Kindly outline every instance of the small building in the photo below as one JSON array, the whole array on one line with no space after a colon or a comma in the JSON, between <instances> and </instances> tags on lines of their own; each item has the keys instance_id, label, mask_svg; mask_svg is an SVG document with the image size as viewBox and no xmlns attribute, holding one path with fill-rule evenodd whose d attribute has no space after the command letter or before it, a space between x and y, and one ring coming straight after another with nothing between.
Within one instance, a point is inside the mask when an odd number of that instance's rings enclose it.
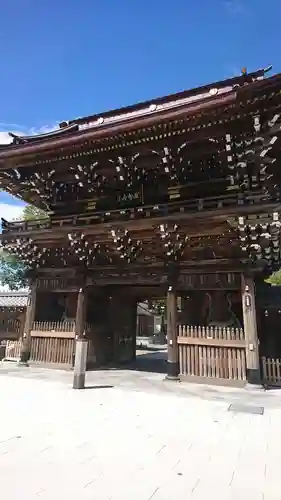
<instances>
[{"instance_id":1,"label":"small building","mask_svg":"<svg viewBox=\"0 0 281 500\"><path fill-rule=\"evenodd\" d=\"M154 314L149 310L148 305L148 304L144 302L145 303L139 303L137 306L137 336L142 337L152 337L156 332L156 318Z\"/></svg>"},{"instance_id":2,"label":"small building","mask_svg":"<svg viewBox=\"0 0 281 500\"><path fill-rule=\"evenodd\" d=\"M4 286L0 286L0 360L6 357L7 352L6 352L10 345L15 345L22 336L23 332L26 311L28 296L28 290L23 290L15 292L10 291L8 287Z\"/></svg>"},{"instance_id":3,"label":"small building","mask_svg":"<svg viewBox=\"0 0 281 500\"><path fill-rule=\"evenodd\" d=\"M28 296L28 291L26 290L18 291L14 292L10 291L5 287L0 287L0 341L13 340L18 340L21 335L22 335Z\"/></svg>"}]
</instances>

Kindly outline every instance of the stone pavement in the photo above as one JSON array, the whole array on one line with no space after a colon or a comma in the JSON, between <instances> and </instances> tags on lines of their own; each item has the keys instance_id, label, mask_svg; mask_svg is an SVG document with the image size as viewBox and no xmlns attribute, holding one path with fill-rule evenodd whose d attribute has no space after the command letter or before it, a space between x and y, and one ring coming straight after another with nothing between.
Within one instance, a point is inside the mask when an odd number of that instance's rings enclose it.
<instances>
[{"instance_id":1,"label":"stone pavement","mask_svg":"<svg viewBox=\"0 0 281 500\"><path fill-rule=\"evenodd\" d=\"M163 381L163 375L138 371L118 370L87 373L87 390L75 391L71 389L72 373L33 367L20 368L4 363L0 369L0 497L4 500L89 500L173 500L200 500L213 497L217 500L280 500L279 466L281 458L279 439L281 416L281 392L256 390L229 389ZM265 407L264 415L231 412L227 410L231 403L238 403L250 409L249 405Z\"/></svg>"}]
</instances>

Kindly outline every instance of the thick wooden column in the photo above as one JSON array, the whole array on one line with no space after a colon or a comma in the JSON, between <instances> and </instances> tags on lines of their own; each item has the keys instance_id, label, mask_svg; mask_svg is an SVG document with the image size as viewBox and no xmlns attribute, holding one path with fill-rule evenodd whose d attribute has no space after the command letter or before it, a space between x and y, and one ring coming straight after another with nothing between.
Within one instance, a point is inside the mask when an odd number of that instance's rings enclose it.
<instances>
[{"instance_id":1,"label":"thick wooden column","mask_svg":"<svg viewBox=\"0 0 281 500\"><path fill-rule=\"evenodd\" d=\"M74 370L73 389L83 389L85 386L85 378L87 358L87 351L88 343L85 337L86 309L86 301L87 297L86 293L85 288L80 288L78 294L76 315L75 330L76 342L75 353Z\"/></svg>"},{"instance_id":2,"label":"thick wooden column","mask_svg":"<svg viewBox=\"0 0 281 500\"><path fill-rule=\"evenodd\" d=\"M31 332L35 316L36 306L36 280L31 283L31 288L30 292L28 296L27 304L23 334L21 353L20 360L20 364L27 366L30 358L31 350Z\"/></svg>"},{"instance_id":3,"label":"thick wooden column","mask_svg":"<svg viewBox=\"0 0 281 500\"><path fill-rule=\"evenodd\" d=\"M167 295L167 342L168 346L167 373L167 378L171 380L178 380L179 378L178 348L177 339L177 301L176 292L170 286Z\"/></svg>"},{"instance_id":4,"label":"thick wooden column","mask_svg":"<svg viewBox=\"0 0 281 500\"><path fill-rule=\"evenodd\" d=\"M243 317L246 346L246 357L247 377L248 383L259 385L261 382L259 351L259 342L258 338L256 314L255 299L255 286L252 277L242 276L242 297Z\"/></svg>"}]
</instances>

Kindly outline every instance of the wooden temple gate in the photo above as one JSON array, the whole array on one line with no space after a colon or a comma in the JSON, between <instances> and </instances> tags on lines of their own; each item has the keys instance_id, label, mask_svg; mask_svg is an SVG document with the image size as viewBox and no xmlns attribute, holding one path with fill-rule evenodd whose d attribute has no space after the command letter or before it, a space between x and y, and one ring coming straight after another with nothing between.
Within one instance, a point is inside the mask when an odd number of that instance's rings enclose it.
<instances>
[{"instance_id":1,"label":"wooden temple gate","mask_svg":"<svg viewBox=\"0 0 281 500\"><path fill-rule=\"evenodd\" d=\"M70 365L75 351L75 387L83 387L87 359L97 365L112 362L131 361L135 354L137 288L159 287L167 297L168 378L178 380L179 376L258 384L261 380L254 281L280 264L281 208L280 142L281 138L281 74L266 79L267 68L199 88L106 113L61 123L57 131L35 137L13 135L13 144L0 147L0 179L3 189L46 211L43 220L10 222L2 219L1 243L7 251L20 257L28 267L31 288L22 339L21 361L46 359ZM187 299L190 292L193 302L192 308L187 305L178 330L177 296Z\"/></svg>"}]
</instances>

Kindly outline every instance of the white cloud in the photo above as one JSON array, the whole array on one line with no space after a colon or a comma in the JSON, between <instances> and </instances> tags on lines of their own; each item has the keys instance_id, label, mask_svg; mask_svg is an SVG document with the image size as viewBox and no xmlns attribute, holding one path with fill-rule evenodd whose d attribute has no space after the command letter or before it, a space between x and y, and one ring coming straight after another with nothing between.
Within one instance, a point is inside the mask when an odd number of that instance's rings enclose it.
<instances>
[{"instance_id":1,"label":"white cloud","mask_svg":"<svg viewBox=\"0 0 281 500\"><path fill-rule=\"evenodd\" d=\"M12 139L8 134L8 132L3 131L1 132L0 130L0 144L7 144L11 143Z\"/></svg>"},{"instance_id":2,"label":"white cloud","mask_svg":"<svg viewBox=\"0 0 281 500\"><path fill-rule=\"evenodd\" d=\"M0 129L7 129L20 136L29 135L36 135L41 134L48 133L58 128L58 124L57 123L53 125L44 125L38 128L34 127L30 128L32 129L27 129L23 127L22 128L21 132L17 129L15 129L16 124L10 124L13 126L9 128L9 124L5 124L0 122ZM9 144L11 143L13 139L9 136L8 132L4 130L3 130L1 131L0 132L0 144Z\"/></svg>"},{"instance_id":3,"label":"white cloud","mask_svg":"<svg viewBox=\"0 0 281 500\"><path fill-rule=\"evenodd\" d=\"M35 135L48 133L53 131L59 128L58 122L57 124L51 125L44 125L38 128L34 127L33 127L27 132L31 135Z\"/></svg>"},{"instance_id":4,"label":"white cloud","mask_svg":"<svg viewBox=\"0 0 281 500\"><path fill-rule=\"evenodd\" d=\"M10 220L15 219L21 217L23 210L23 206L19 206L2 203L0 203L0 217L6 219L6 220Z\"/></svg>"},{"instance_id":5,"label":"white cloud","mask_svg":"<svg viewBox=\"0 0 281 500\"><path fill-rule=\"evenodd\" d=\"M237 15L245 13L246 9L246 6L243 0L228 0L224 2L224 6L227 11L230 15Z\"/></svg>"}]
</instances>

